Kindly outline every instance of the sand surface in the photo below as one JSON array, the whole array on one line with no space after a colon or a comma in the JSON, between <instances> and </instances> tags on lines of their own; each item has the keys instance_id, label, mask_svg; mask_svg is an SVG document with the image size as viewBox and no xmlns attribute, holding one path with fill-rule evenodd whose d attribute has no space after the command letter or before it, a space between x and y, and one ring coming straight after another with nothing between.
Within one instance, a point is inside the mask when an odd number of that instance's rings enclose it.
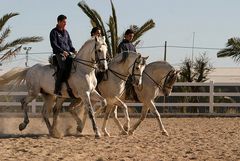
<instances>
[{"instance_id":1,"label":"sand surface","mask_svg":"<svg viewBox=\"0 0 240 161\"><path fill-rule=\"evenodd\" d=\"M36 161L54 161L58 160L71 161L103 161L107 160L128 161L136 161L140 160L147 161L168 161L197 160L202 161L206 160L213 161L240 161L240 118L163 118L164 125L170 136L168 137L161 135L157 122L154 118L147 118L140 126L132 136L125 136L119 135L119 132L111 118L109 122L108 130L111 134L111 138L102 136L100 139L95 139L92 129L88 120L82 136L75 135L75 124L71 118L61 118L61 132L65 134L72 134L59 139L52 138L47 135L47 129L43 121L39 118L31 118L30 123L26 130L19 132L18 125L22 119L18 118L0 118L0 160L23 161L27 160ZM102 119L98 117L97 121L99 128L102 122ZM137 119L131 118L131 125Z\"/></svg>"}]
</instances>

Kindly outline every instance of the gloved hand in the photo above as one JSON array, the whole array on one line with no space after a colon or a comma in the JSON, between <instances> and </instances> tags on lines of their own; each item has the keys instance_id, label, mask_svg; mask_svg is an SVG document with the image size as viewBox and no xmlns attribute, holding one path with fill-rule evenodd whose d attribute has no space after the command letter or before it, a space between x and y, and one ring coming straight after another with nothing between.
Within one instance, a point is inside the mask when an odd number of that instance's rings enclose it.
<instances>
[{"instance_id":1,"label":"gloved hand","mask_svg":"<svg viewBox=\"0 0 240 161\"><path fill-rule=\"evenodd\" d=\"M63 54L63 55L65 58L70 54L68 52L64 51Z\"/></svg>"}]
</instances>

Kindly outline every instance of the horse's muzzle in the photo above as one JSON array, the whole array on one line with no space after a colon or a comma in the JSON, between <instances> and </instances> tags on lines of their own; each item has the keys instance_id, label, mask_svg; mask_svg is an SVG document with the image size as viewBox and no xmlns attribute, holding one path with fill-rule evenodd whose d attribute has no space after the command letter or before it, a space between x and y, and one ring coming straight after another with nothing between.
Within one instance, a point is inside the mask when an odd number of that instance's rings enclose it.
<instances>
[{"instance_id":1,"label":"horse's muzzle","mask_svg":"<svg viewBox=\"0 0 240 161\"><path fill-rule=\"evenodd\" d=\"M99 71L103 72L107 70L108 68L107 64L105 63L100 63L98 66Z\"/></svg>"}]
</instances>

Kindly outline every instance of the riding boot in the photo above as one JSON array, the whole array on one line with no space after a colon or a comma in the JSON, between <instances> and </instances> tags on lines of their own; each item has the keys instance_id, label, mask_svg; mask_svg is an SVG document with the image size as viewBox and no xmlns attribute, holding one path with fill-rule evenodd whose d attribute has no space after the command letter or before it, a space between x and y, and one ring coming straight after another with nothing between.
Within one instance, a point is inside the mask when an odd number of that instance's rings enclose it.
<instances>
[{"instance_id":1,"label":"riding boot","mask_svg":"<svg viewBox=\"0 0 240 161\"><path fill-rule=\"evenodd\" d=\"M59 69L59 71L57 73L57 78L55 83L55 87L54 94L62 96L61 95L61 91L62 83L63 71Z\"/></svg>"}]
</instances>

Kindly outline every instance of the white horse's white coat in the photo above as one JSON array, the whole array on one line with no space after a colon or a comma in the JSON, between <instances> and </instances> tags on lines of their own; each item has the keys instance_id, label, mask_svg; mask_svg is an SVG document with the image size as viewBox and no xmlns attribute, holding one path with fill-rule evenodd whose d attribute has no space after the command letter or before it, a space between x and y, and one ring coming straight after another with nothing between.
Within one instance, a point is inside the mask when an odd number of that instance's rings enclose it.
<instances>
[{"instance_id":1,"label":"white horse's white coat","mask_svg":"<svg viewBox=\"0 0 240 161\"><path fill-rule=\"evenodd\" d=\"M44 120L47 121L46 123L50 133L55 137L59 137L59 134L56 128L57 126L57 116L60 108L65 98L69 98L68 94L67 89L65 84L63 85L61 93L62 93L62 98L57 99L56 108L54 113L53 126L49 123L46 109L51 109L55 101L54 90L55 79L54 79L53 75L55 71L50 65L43 65L37 64L32 67L21 69L13 69L0 77L0 85L9 84L16 85L22 83L25 79L28 91L28 95L21 101L24 112L24 122L19 125L19 129L24 130L29 122L27 113L28 109L27 104L37 97L40 92L41 92L44 98L44 105L43 110ZM107 46L105 42L104 38L93 38L87 41L86 41L77 54L74 63L75 69L72 69L72 72L68 81L71 88L73 92L74 96L83 101L84 105L88 111L92 122L96 137L100 137L95 121L91 103L90 100L90 95L96 97L101 100L103 105L105 104L105 100L101 97L95 89L97 82L95 75L95 71L96 65L102 70L107 70L106 54L107 56Z\"/></svg>"}]
</instances>

